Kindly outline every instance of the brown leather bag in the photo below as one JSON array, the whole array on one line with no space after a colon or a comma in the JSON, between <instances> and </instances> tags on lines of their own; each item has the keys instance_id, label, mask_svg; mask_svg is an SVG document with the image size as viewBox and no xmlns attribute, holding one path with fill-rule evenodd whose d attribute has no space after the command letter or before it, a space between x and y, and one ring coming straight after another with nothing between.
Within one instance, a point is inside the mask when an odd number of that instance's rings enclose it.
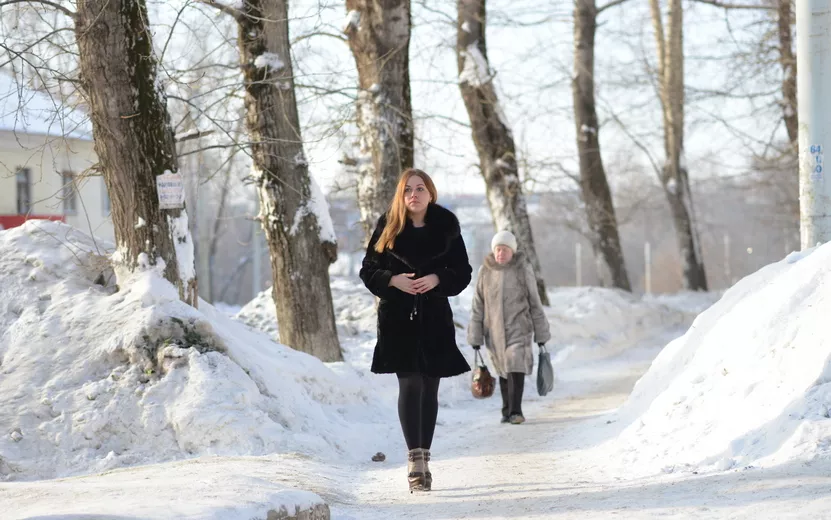
<instances>
[{"instance_id":1,"label":"brown leather bag","mask_svg":"<svg viewBox=\"0 0 831 520\"><path fill-rule=\"evenodd\" d=\"M495 379L491 375L480 354L479 350L475 350L474 365L473 373L471 383L471 388L472 394L475 398L480 399L488 398L493 395L495 388Z\"/></svg>"}]
</instances>

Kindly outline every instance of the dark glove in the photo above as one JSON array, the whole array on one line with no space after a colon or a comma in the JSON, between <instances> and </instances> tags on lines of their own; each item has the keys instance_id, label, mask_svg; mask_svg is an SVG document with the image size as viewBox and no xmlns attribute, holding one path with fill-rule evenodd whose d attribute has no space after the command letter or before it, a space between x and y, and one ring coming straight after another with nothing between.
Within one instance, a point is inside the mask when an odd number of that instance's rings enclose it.
<instances>
[{"instance_id":1,"label":"dark glove","mask_svg":"<svg viewBox=\"0 0 831 520\"><path fill-rule=\"evenodd\" d=\"M481 347L480 345L471 345L471 346L474 350L478 351Z\"/></svg>"}]
</instances>

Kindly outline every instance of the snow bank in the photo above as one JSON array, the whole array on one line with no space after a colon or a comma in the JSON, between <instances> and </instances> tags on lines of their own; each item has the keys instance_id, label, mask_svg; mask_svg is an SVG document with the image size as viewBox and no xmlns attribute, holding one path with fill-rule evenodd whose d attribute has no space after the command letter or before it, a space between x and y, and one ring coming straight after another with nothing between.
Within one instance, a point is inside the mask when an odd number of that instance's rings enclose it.
<instances>
[{"instance_id":1,"label":"snow bank","mask_svg":"<svg viewBox=\"0 0 831 520\"><path fill-rule=\"evenodd\" d=\"M552 337L550 345L555 348L570 348L584 360L592 358L605 358L617 355L634 346L665 331L669 335L679 335L679 329L684 330L692 323L702 307L706 307L718 298L718 294L708 293L696 295L694 301L689 295L680 295L671 299L657 299L649 296L643 297L619 290L596 287L557 288L549 291L550 307L547 311L551 327Z\"/></svg>"},{"instance_id":2,"label":"snow bank","mask_svg":"<svg viewBox=\"0 0 831 520\"><path fill-rule=\"evenodd\" d=\"M250 327L267 335L277 343L279 340L279 330L276 317L276 310L273 298L272 288L270 287L260 293L252 300L241 308L236 314L234 318Z\"/></svg>"},{"instance_id":3,"label":"snow bank","mask_svg":"<svg viewBox=\"0 0 831 520\"><path fill-rule=\"evenodd\" d=\"M806 461L831 456L831 339L827 327L831 273L831 243L805 254L793 254L784 260L768 266L737 283L712 307L700 315L686 334L666 346L636 386L620 414L620 419L628 426L617 440L622 462L635 473L686 470L724 470L735 467L774 465L791 461Z\"/></svg>"},{"instance_id":4,"label":"snow bank","mask_svg":"<svg viewBox=\"0 0 831 520\"><path fill-rule=\"evenodd\" d=\"M348 371L337 375L317 359L277 344L201 301L199 311L180 302L175 288L153 270L134 275L116 291L93 282L102 274L111 280L106 258L96 254L90 238L61 223L31 221L20 227L0 233L0 479L11 480L60 476L204 455L253 455L294 452L326 458L341 456L367 458L377 450L372 439L383 438L388 428L378 411L384 408L361 381Z\"/></svg>"}]
</instances>

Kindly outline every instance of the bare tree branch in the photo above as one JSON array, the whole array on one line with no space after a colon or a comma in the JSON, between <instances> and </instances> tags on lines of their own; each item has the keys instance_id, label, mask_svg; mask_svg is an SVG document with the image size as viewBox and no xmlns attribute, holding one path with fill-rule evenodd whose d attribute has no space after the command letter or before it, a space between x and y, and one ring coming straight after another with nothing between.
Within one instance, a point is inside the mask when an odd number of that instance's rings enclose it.
<instances>
[{"instance_id":1,"label":"bare tree branch","mask_svg":"<svg viewBox=\"0 0 831 520\"><path fill-rule=\"evenodd\" d=\"M597 9L597 13L598 15L602 13L606 10L624 3L629 0L612 0L606 4L601 6Z\"/></svg>"},{"instance_id":2,"label":"bare tree branch","mask_svg":"<svg viewBox=\"0 0 831 520\"><path fill-rule=\"evenodd\" d=\"M718 0L692 0L695 2L706 4L721 8L730 10L733 9L767 10L777 10L776 6L768 6L759 4L755 5L749 4L735 4L722 2Z\"/></svg>"},{"instance_id":3,"label":"bare tree branch","mask_svg":"<svg viewBox=\"0 0 831 520\"><path fill-rule=\"evenodd\" d=\"M215 0L197 0L200 2L208 6L213 7L217 9L222 12L231 16L238 22L244 19L244 14L237 9L229 5L224 4Z\"/></svg>"},{"instance_id":4,"label":"bare tree branch","mask_svg":"<svg viewBox=\"0 0 831 520\"><path fill-rule=\"evenodd\" d=\"M294 45L308 39L318 36L333 38L343 43L347 43L348 39L340 35L328 32L322 31L316 31L318 32L313 32L299 36L292 41L291 44Z\"/></svg>"},{"instance_id":5,"label":"bare tree branch","mask_svg":"<svg viewBox=\"0 0 831 520\"><path fill-rule=\"evenodd\" d=\"M0 8L10 5L21 3L38 3L46 5L54 8L63 13L74 20L77 14L67 8L54 2L47 0L7 0L0 3Z\"/></svg>"},{"instance_id":6,"label":"bare tree branch","mask_svg":"<svg viewBox=\"0 0 831 520\"><path fill-rule=\"evenodd\" d=\"M189 134L184 135L180 137L178 135L175 140L179 143L185 142L191 140L198 139L212 134L216 131L212 130L207 130L205 131L196 131Z\"/></svg>"},{"instance_id":7,"label":"bare tree branch","mask_svg":"<svg viewBox=\"0 0 831 520\"><path fill-rule=\"evenodd\" d=\"M13 61L15 58L22 57L22 54L27 52L42 42L47 40L56 34L61 32L74 31L74 28L70 27L57 29L45 35L19 51L15 51L4 45L1 46L11 54L16 55L8 60L0 64L1 69Z\"/></svg>"}]
</instances>

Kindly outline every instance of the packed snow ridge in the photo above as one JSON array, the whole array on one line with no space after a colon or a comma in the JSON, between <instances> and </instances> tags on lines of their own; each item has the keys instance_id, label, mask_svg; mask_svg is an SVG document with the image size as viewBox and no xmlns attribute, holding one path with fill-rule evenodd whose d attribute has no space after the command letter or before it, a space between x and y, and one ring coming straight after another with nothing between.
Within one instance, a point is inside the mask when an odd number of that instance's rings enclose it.
<instances>
[{"instance_id":1,"label":"packed snow ridge","mask_svg":"<svg viewBox=\"0 0 831 520\"><path fill-rule=\"evenodd\" d=\"M179 301L177 289L161 277L161 267L144 271L121 283L120 291L94 283L96 279L113 280L107 257L97 253L95 242L65 224L32 220L22 226L0 233L0 480L20 480L63 476L206 455L258 455L276 453L296 453L328 458L343 455L363 458L374 447L366 445L366 431L378 427L373 394L353 373L337 374L315 358L276 343L200 301L199 311Z\"/></svg>"},{"instance_id":2,"label":"packed snow ridge","mask_svg":"<svg viewBox=\"0 0 831 520\"><path fill-rule=\"evenodd\" d=\"M616 443L621 454L621 461L634 472L719 471L750 466L761 467L831 458L831 337L828 333L829 288L831 284L831 243L803 253L795 253L748 276L726 292L719 302L699 316L685 335L665 346L638 383L620 413L620 420L628 425Z\"/></svg>"}]
</instances>

